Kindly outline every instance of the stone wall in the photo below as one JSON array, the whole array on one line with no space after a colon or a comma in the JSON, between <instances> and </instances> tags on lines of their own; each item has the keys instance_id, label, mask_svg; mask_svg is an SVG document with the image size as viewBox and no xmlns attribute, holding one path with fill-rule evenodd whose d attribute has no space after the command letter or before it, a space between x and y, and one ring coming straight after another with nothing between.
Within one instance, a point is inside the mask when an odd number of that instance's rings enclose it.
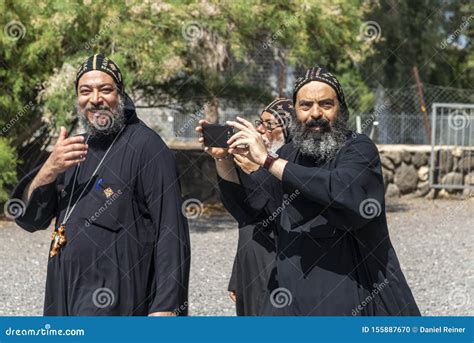
<instances>
[{"instance_id":1,"label":"stone wall","mask_svg":"<svg viewBox=\"0 0 474 343\"><path fill-rule=\"evenodd\" d=\"M417 197L424 197L433 198L437 197L468 196L474 194L474 189L462 191L447 189L430 189L429 181L431 146L425 145L379 145L385 188L387 197L397 197L407 195ZM198 144L180 144L176 142L167 143L175 150L181 181L182 191L184 198L195 198L201 201L214 202L219 200L214 161L206 154L201 151ZM445 184L466 184L474 186L474 147L461 149L457 148L447 148L443 150L436 150L435 154L437 161L439 158L439 167L434 174L437 180Z\"/></svg>"},{"instance_id":2,"label":"stone wall","mask_svg":"<svg viewBox=\"0 0 474 343\"><path fill-rule=\"evenodd\" d=\"M207 154L200 150L189 149L185 150L175 150L176 155L176 160L180 177L181 188L182 194L184 199L195 198L202 202L215 202L219 201L219 193L217 185L217 177L214 160Z\"/></svg>"},{"instance_id":3,"label":"stone wall","mask_svg":"<svg viewBox=\"0 0 474 343\"><path fill-rule=\"evenodd\" d=\"M431 188L429 182L431 150L431 146L425 145L378 145L381 158L384 181L386 192L386 197L396 197L409 194L413 196L430 198L469 195L472 190L466 189L464 191L448 188ZM442 149L436 149L434 154L435 158L435 162L434 177L435 183L446 185L474 185L474 147L459 148L451 147L447 147Z\"/></svg>"}]
</instances>

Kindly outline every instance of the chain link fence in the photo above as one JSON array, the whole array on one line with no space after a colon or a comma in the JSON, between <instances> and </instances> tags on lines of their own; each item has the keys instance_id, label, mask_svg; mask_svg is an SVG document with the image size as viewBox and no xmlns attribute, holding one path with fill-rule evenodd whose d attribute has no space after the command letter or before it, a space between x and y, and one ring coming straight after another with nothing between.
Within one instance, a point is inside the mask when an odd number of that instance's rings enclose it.
<instances>
[{"instance_id":1,"label":"chain link fence","mask_svg":"<svg viewBox=\"0 0 474 343\"><path fill-rule=\"evenodd\" d=\"M195 132L195 128L198 124L198 120L205 119L205 111L206 103L201 107L199 107L192 111L185 113L175 110L165 110L161 108L146 108L142 107L137 109L138 116L153 129L159 133L165 141L166 140L195 141L199 135ZM239 107L225 106L219 107L219 123L224 123L228 120L234 120L238 115L252 121L258 119L261 112L265 106L264 104L254 103L249 103L239 105Z\"/></svg>"},{"instance_id":2,"label":"chain link fence","mask_svg":"<svg viewBox=\"0 0 474 343\"><path fill-rule=\"evenodd\" d=\"M429 144L428 130L423 119L422 107L416 86L409 86L401 89L389 89L381 87L373 90L373 102L371 111L363 110L359 104L357 89L345 89L347 102L351 110L348 126L352 129L367 135L378 144ZM186 141L193 140L197 137L194 129L200 119L204 119L206 103L201 108L197 108L191 113L182 113L176 110L171 110L148 108L138 108L139 116L167 140L173 139ZM469 89L461 89L429 85L423 85L424 100L428 118L428 128L431 124L431 105L436 102L449 103L461 103L470 104L474 103L474 91ZM235 107L222 105L219 109L219 122L223 123L229 119L233 119L238 115L246 118L252 121L257 119L265 104L248 102Z\"/></svg>"},{"instance_id":3,"label":"chain link fence","mask_svg":"<svg viewBox=\"0 0 474 343\"><path fill-rule=\"evenodd\" d=\"M374 91L374 109L371 113L354 111L350 118L349 124L352 128L369 136L378 144L429 144L430 140L428 134L431 129L431 108L433 103L441 102L444 103L474 103L474 94L473 90L427 85L423 86L424 96L424 100L428 118L428 129L423 119L422 106L420 102L416 86L411 86L399 89L386 89L380 88Z\"/></svg>"}]
</instances>

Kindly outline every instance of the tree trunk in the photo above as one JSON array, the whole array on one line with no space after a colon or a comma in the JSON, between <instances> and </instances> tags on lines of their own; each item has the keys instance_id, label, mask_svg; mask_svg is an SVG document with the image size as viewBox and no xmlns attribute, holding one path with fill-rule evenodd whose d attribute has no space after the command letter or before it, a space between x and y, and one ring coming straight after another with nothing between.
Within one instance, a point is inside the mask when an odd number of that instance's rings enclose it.
<instances>
[{"instance_id":1,"label":"tree trunk","mask_svg":"<svg viewBox=\"0 0 474 343\"><path fill-rule=\"evenodd\" d=\"M286 83L286 70L287 72L285 55L280 49L276 49L276 60L279 64L278 73L277 85L278 91L278 97L281 97L280 98L285 96L284 91L285 93Z\"/></svg>"},{"instance_id":2,"label":"tree trunk","mask_svg":"<svg viewBox=\"0 0 474 343\"><path fill-rule=\"evenodd\" d=\"M281 98L285 96L284 91L285 93L286 83L286 66L283 61L280 61L280 64L278 78L278 96Z\"/></svg>"},{"instance_id":3,"label":"tree trunk","mask_svg":"<svg viewBox=\"0 0 474 343\"><path fill-rule=\"evenodd\" d=\"M209 102L209 104L207 107L206 116L206 120L210 122L211 123L217 123L219 119L219 100L217 97L213 97Z\"/></svg>"}]
</instances>

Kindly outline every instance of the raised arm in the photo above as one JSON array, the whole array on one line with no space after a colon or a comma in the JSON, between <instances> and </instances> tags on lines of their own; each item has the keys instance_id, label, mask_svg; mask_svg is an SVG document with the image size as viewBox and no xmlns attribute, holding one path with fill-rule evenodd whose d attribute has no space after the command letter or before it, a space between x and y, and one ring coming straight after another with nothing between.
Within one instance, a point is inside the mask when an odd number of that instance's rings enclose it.
<instances>
[{"instance_id":1,"label":"raised arm","mask_svg":"<svg viewBox=\"0 0 474 343\"><path fill-rule=\"evenodd\" d=\"M336 168L329 170L313 167L306 167L292 163L287 163L284 168L282 179L283 187L299 189L308 200L313 201L326 208L325 214L330 224L337 226L344 226L349 229L356 229L361 227L376 216L371 211L382 212L384 201L384 188L379 156L376 146L366 137L352 141L339 155Z\"/></svg>"},{"instance_id":2,"label":"raised arm","mask_svg":"<svg viewBox=\"0 0 474 343\"><path fill-rule=\"evenodd\" d=\"M87 146L84 142L84 137L79 136L67 138L67 133L65 128L61 127L60 134L52 152L45 163L41 167L34 170L25 176L19 183L13 192L12 197L16 199L21 199L25 205L22 215L15 219L17 224L24 229L31 232L47 228L56 214L57 198L56 179L68 169L84 161L87 153Z\"/></svg>"},{"instance_id":3,"label":"raised arm","mask_svg":"<svg viewBox=\"0 0 474 343\"><path fill-rule=\"evenodd\" d=\"M278 158L267 170L282 183L283 188L290 189L299 189L305 198L316 203L325 208L322 215L326 217L331 225L353 229L358 229L374 218L371 214L367 215L366 210L382 213L384 201L384 188L379 155L376 147L370 139L360 134L354 139L348 141L347 146L343 147L337 157L336 168L331 170L315 167L306 167ZM241 130L232 137L229 152L238 151L237 145L247 144L250 158L259 165L263 166L267 155L264 145L256 131L248 121L238 117L238 122L227 122L231 125Z\"/></svg>"}]
</instances>

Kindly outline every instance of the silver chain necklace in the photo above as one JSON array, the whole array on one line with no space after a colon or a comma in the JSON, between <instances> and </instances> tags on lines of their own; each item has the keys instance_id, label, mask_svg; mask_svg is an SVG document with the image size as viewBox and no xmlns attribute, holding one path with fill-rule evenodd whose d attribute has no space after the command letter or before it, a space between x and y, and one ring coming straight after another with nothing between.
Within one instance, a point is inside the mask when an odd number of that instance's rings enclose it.
<instances>
[{"instance_id":1,"label":"silver chain necklace","mask_svg":"<svg viewBox=\"0 0 474 343\"><path fill-rule=\"evenodd\" d=\"M125 125L119 132L107 150L92 174L87 183L82 190L79 196L71 208L72 199L77 179L80 164L77 165L75 171L72 188L65 214L65 215L59 227L53 231L51 238L53 242L50 252L50 258L54 257L57 254L61 247L65 245L67 241L65 234L65 229L66 223L75 209L82 196L92 180L99 170L108 154L118 138L121 134L125 127ZM88 136L85 143L87 143L90 137Z\"/></svg>"}]
</instances>

